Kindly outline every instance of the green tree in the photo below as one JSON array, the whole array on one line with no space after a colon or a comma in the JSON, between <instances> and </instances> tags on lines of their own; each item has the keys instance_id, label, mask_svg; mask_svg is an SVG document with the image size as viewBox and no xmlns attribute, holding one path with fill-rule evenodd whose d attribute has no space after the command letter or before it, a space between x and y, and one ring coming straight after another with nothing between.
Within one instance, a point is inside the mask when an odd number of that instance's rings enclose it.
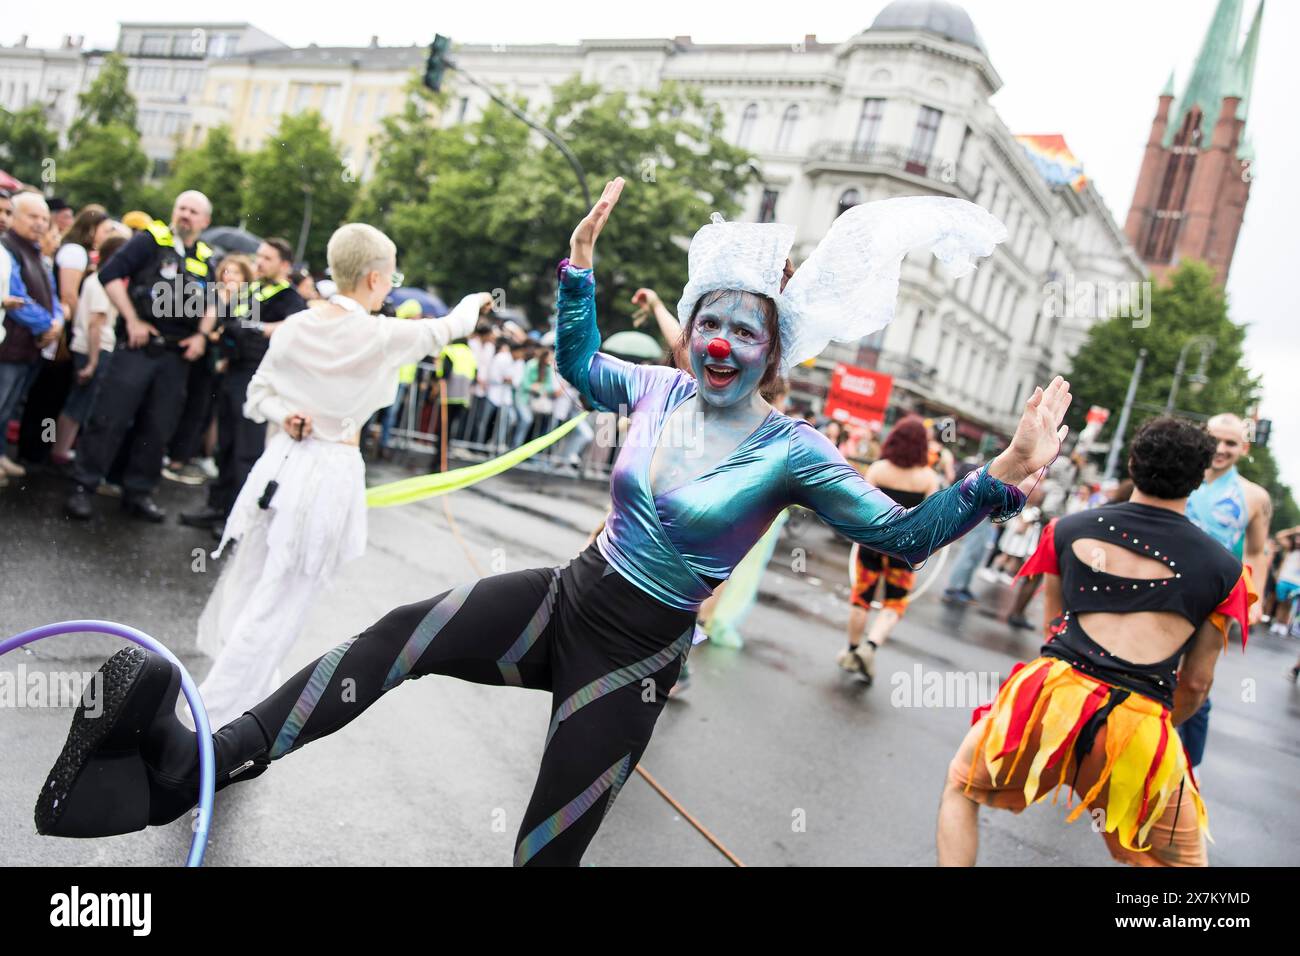
<instances>
[{"instance_id":1,"label":"green tree","mask_svg":"<svg viewBox=\"0 0 1300 956\"><path fill-rule=\"evenodd\" d=\"M417 282L435 284L452 297L477 289L505 288L509 303L523 308L535 322L544 322L553 309L555 263L567 253L569 234L587 210L572 169L559 151L502 108L490 106L477 122L436 130L423 118L439 101L416 92L404 113L390 120L376 142L379 166L357 209L357 215L384 227L399 245L404 270ZM597 307L607 332L628 325L631 292L640 285L655 287L671 302L686 282L687 261L683 245L715 210L730 218L740 210L738 196L752 174L748 154L721 139L722 115L697 92L670 85L634 96L606 92L574 79L556 87L549 111L537 118L565 139L585 170L594 198L607 179L622 175L630 181L598 247Z\"/></svg>"},{"instance_id":2,"label":"green tree","mask_svg":"<svg viewBox=\"0 0 1300 956\"><path fill-rule=\"evenodd\" d=\"M324 264L326 243L333 230L344 221L357 193L355 173L346 165L317 112L307 112L296 116L284 115L277 131L262 148L248 157L245 168L247 178L243 211L250 231L262 236L282 236L296 246L310 200L310 228L304 256L314 266Z\"/></svg>"},{"instance_id":3,"label":"green tree","mask_svg":"<svg viewBox=\"0 0 1300 956\"><path fill-rule=\"evenodd\" d=\"M150 162L140 145L136 101L127 88L127 68L125 60L119 54L110 54L85 92L80 95L78 113L69 130L67 150L58 167L58 190L74 208L95 201L119 214L140 203Z\"/></svg>"},{"instance_id":4,"label":"green tree","mask_svg":"<svg viewBox=\"0 0 1300 956\"><path fill-rule=\"evenodd\" d=\"M71 145L58 167L58 190L74 209L92 202L103 204L111 213L120 214L140 204L144 178L149 169L149 159L139 146L139 133L117 122L108 125L84 129L75 143ZM153 215L166 219L165 210L149 209Z\"/></svg>"},{"instance_id":5,"label":"green tree","mask_svg":"<svg viewBox=\"0 0 1300 956\"><path fill-rule=\"evenodd\" d=\"M1189 259L1170 274L1166 285L1153 283L1147 326L1136 328L1132 318L1116 317L1096 324L1072 361L1070 379L1075 398L1066 421L1077 433L1091 404L1111 409L1111 428L1117 421L1140 348L1148 351L1128 434L1142 421L1161 413L1170 392L1180 353L1193 336L1208 336L1215 344L1204 369L1208 381L1198 389L1189 379L1199 368L1201 350L1192 345L1176 398L1176 411L1203 418L1225 411L1244 416L1260 397L1261 381L1245 366L1243 350L1246 328L1231 321L1225 295L1206 264ZM1289 488L1281 484L1268 449L1256 449L1258 471L1252 475L1243 461L1242 474L1268 488L1275 499L1275 514L1295 513ZM1120 462L1127 459L1127 436Z\"/></svg>"},{"instance_id":6,"label":"green tree","mask_svg":"<svg viewBox=\"0 0 1300 956\"><path fill-rule=\"evenodd\" d=\"M48 173L58 169L51 162L56 159L58 140L57 133L50 127L44 108L36 103L15 112L0 110L0 167L24 183L38 185L45 181Z\"/></svg>"},{"instance_id":7,"label":"green tree","mask_svg":"<svg viewBox=\"0 0 1300 956\"><path fill-rule=\"evenodd\" d=\"M138 110L136 101L128 87L128 68L125 60L120 54L112 53L107 56L91 84L79 97L78 115L69 129L69 141L74 142L88 129L120 123L134 130L138 128Z\"/></svg>"},{"instance_id":8,"label":"green tree","mask_svg":"<svg viewBox=\"0 0 1300 956\"><path fill-rule=\"evenodd\" d=\"M237 149L228 126L220 125L210 130L203 144L195 148L178 150L174 160L166 191L171 198L186 190L195 189L207 195L213 204L213 223L233 225L240 219L246 164L249 156Z\"/></svg>"}]
</instances>

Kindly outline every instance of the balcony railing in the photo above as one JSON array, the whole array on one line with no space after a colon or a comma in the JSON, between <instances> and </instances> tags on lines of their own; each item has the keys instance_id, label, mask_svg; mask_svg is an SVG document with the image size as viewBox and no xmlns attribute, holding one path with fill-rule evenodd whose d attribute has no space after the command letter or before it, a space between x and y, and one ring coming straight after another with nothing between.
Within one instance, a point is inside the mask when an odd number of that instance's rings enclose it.
<instances>
[{"instance_id":1,"label":"balcony railing","mask_svg":"<svg viewBox=\"0 0 1300 956\"><path fill-rule=\"evenodd\" d=\"M935 388L937 370L914 358L889 352L881 352L875 365L878 371L927 389Z\"/></svg>"},{"instance_id":2,"label":"balcony railing","mask_svg":"<svg viewBox=\"0 0 1300 956\"><path fill-rule=\"evenodd\" d=\"M864 144L853 141L821 141L813 145L809 163L825 163L879 170L898 171L942 184L942 188L959 191L969 198L974 198L978 184L960 173L953 162L930 156L923 156L901 146L877 144Z\"/></svg>"}]
</instances>

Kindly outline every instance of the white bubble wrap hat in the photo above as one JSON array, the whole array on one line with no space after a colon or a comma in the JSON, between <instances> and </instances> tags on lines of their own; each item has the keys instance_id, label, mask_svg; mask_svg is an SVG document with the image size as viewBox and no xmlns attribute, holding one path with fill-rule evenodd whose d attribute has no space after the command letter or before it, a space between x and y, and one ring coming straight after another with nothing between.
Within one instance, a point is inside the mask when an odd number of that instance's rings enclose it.
<instances>
[{"instance_id":1,"label":"white bubble wrap hat","mask_svg":"<svg viewBox=\"0 0 1300 956\"><path fill-rule=\"evenodd\" d=\"M859 204L840 215L809 257L798 268L782 292L780 283L796 230L791 225L725 222L718 213L694 235L689 251L689 279L678 305L677 316L685 324L702 295L715 290L737 289L769 296L777 305L782 347L782 373L823 351L830 341L852 342L887 326L893 318L902 261L911 250L929 248L955 278L973 271L975 258L988 256L1008 235L1002 223L978 205L960 199L941 197L905 197Z\"/></svg>"}]
</instances>

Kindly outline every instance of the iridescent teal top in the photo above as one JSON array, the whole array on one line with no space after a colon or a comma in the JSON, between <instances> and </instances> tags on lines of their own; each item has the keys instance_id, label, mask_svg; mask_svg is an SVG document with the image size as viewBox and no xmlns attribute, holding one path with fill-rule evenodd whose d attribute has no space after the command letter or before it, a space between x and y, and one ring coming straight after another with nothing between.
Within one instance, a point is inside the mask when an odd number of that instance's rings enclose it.
<instances>
[{"instance_id":1,"label":"iridescent teal top","mask_svg":"<svg viewBox=\"0 0 1300 956\"><path fill-rule=\"evenodd\" d=\"M847 463L830 441L808 423L773 410L745 440L713 468L684 485L655 497L648 472L662 430L674 411L698 390L693 376L673 368L632 364L600 352L592 270L570 267L566 261L560 267L555 367L596 408L628 415L631 423L611 475L612 511L596 543L607 561L628 580L666 605L687 610L695 610L731 572L782 510L793 503L811 509L846 538L914 565L990 516L1000 520L1019 511L1025 501L1022 492L987 475L987 465L912 509L903 509Z\"/></svg>"}]
</instances>

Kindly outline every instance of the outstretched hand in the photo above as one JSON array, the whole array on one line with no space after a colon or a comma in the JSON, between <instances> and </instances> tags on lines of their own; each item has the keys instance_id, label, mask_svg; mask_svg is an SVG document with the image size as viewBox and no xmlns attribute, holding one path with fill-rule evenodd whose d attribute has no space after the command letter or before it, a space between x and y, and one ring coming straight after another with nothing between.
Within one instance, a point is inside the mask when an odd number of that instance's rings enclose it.
<instances>
[{"instance_id":1,"label":"outstretched hand","mask_svg":"<svg viewBox=\"0 0 1300 956\"><path fill-rule=\"evenodd\" d=\"M569 262L576 268L592 268L594 245L622 191L625 182L622 177L618 177L606 184L600 198L588 214L576 227L571 237Z\"/></svg>"},{"instance_id":2,"label":"outstretched hand","mask_svg":"<svg viewBox=\"0 0 1300 956\"><path fill-rule=\"evenodd\" d=\"M1072 400L1069 383L1057 375L1046 389L1037 387L1026 402L1022 416L1009 447L991 463L989 473L1007 484L1018 484L1051 462L1055 457L1069 430L1061 423Z\"/></svg>"}]
</instances>

